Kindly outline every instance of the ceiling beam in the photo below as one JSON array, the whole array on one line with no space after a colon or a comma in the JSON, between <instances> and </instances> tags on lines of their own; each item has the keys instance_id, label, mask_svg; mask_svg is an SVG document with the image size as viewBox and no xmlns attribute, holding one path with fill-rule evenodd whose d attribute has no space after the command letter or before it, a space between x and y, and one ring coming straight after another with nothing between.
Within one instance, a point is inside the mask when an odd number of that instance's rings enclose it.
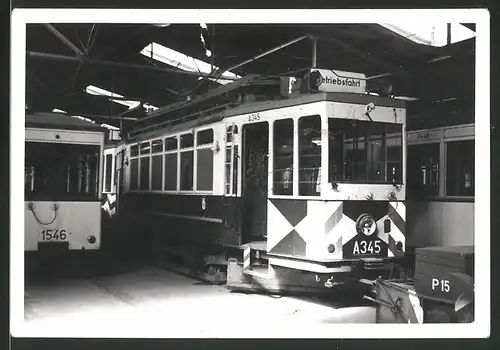
<instances>
[{"instance_id":1,"label":"ceiling beam","mask_svg":"<svg viewBox=\"0 0 500 350\"><path fill-rule=\"evenodd\" d=\"M92 59L83 56L81 61L83 64L94 65L99 65L116 67L120 68L137 69L157 71L161 72L174 73L194 76L199 77L209 77L212 75L209 74L197 72L181 70L179 69L162 67L150 66L120 62L115 62L102 60ZM28 58L39 59L62 61L76 62L80 62L80 58L76 57L55 54L27 51ZM240 78L232 77L224 77L224 80L237 80Z\"/></svg>"},{"instance_id":2,"label":"ceiling beam","mask_svg":"<svg viewBox=\"0 0 500 350\"><path fill-rule=\"evenodd\" d=\"M62 42L67 46L73 51L74 51L80 61L82 61L83 57L85 56L81 50L77 48L74 44L55 28L52 25L48 24L44 24L45 27L50 31Z\"/></svg>"},{"instance_id":3,"label":"ceiling beam","mask_svg":"<svg viewBox=\"0 0 500 350\"><path fill-rule=\"evenodd\" d=\"M336 46L340 47L346 51L354 54L360 58L373 64L377 67L381 67L386 71L392 72L383 75L393 75L397 74L409 77L415 76L405 69L402 68L390 63L385 62L381 59L379 59L353 46L331 36L329 38L321 36L317 38L324 41L325 41Z\"/></svg>"},{"instance_id":4,"label":"ceiling beam","mask_svg":"<svg viewBox=\"0 0 500 350\"><path fill-rule=\"evenodd\" d=\"M229 71L243 66L258 59L280 50L286 47L303 40L310 37L309 35L306 35L296 38L278 46L274 47L254 56L240 63L232 65L224 69L220 69L214 72L213 76L219 77L221 75L226 71Z\"/></svg>"}]
</instances>

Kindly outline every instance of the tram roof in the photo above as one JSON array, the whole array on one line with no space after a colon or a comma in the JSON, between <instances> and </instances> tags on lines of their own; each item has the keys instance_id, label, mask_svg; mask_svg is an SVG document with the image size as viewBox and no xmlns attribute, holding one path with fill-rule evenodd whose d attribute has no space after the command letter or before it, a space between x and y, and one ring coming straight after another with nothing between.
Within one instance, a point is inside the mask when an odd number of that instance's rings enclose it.
<instances>
[{"instance_id":1,"label":"tram roof","mask_svg":"<svg viewBox=\"0 0 500 350\"><path fill-rule=\"evenodd\" d=\"M405 108L406 101L387 97L373 96L364 94L344 93L334 92L332 93L319 93L299 95L293 98L287 99L267 101L257 101L240 105L230 109L226 109L218 113L215 113L209 116L204 116L169 126L153 128L149 132L137 133L131 140L149 139L163 134L167 130L171 133L221 121L226 118L241 115L303 105L318 102L331 102L342 103L365 104L372 102L377 106L381 106L399 108Z\"/></svg>"},{"instance_id":2,"label":"tram roof","mask_svg":"<svg viewBox=\"0 0 500 350\"><path fill-rule=\"evenodd\" d=\"M83 120L73 117L58 113L27 113L25 116L25 127L38 128L56 129L69 130L92 131L105 132L106 129L97 124Z\"/></svg>"}]
</instances>

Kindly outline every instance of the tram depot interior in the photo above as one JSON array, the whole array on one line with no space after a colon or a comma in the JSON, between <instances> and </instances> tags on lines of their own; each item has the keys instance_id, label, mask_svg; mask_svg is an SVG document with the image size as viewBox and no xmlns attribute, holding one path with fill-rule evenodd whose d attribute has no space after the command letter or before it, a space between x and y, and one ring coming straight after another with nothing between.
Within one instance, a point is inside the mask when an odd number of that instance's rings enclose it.
<instances>
[{"instance_id":1,"label":"tram depot interior","mask_svg":"<svg viewBox=\"0 0 500 350\"><path fill-rule=\"evenodd\" d=\"M191 255L209 246L218 246L204 255L200 270L217 282L223 281L231 257L245 270L246 264L263 265L262 273L268 273L266 256L287 271L303 266L323 286L334 280L319 274L333 261L351 259L351 254L385 251L386 256L412 258L415 247L474 246L474 129L475 25L464 23L441 23L427 28L385 24L170 24L28 24L27 28L26 89L26 125L27 131L25 169L26 233L26 298L40 298L29 306L34 320L57 309L44 292L49 279L63 291L73 281L108 281L122 275L120 290L136 301L141 280L150 288L166 288L177 283L187 283L193 296L208 286L179 281L189 275L182 266L179 275L159 266L196 262ZM340 207L338 224L357 221L356 202L385 203L375 224L389 234L382 245L351 245L347 254L341 239L324 245L312 236L317 218ZM71 147L60 147L62 142L30 142L52 138L73 140ZM373 322L366 310L364 316L341 316L345 322L361 319ZM399 215L397 219L382 220L388 209ZM63 264L52 261L56 255L72 262ZM318 224L326 238L328 221ZM343 308L327 307L337 316ZM47 225L53 214L58 227ZM33 130L52 130L44 136ZM344 143L335 137L343 133ZM299 225L300 218L310 226Z\"/></svg>"}]
</instances>

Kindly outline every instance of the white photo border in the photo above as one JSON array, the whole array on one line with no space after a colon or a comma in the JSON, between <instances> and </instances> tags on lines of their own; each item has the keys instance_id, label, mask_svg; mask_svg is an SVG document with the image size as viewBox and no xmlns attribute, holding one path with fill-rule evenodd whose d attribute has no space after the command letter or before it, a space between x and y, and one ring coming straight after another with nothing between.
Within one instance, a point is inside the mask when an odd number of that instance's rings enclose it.
<instances>
[{"instance_id":1,"label":"white photo border","mask_svg":"<svg viewBox=\"0 0 500 350\"><path fill-rule=\"evenodd\" d=\"M201 337L236 338L258 337L263 338L474 338L485 338L490 336L490 166L484 159L490 159L490 15L486 9L459 9L353 10L337 9L333 10L281 9L252 10L138 9L14 9L11 18L11 79L10 114L11 136L10 179L11 183L10 194L11 219L10 230L11 251L10 258L10 309L11 335L17 337L146 338L181 337L194 338L199 336L176 329L174 334L166 334L158 329L142 329L135 324L115 324L111 327L96 327L76 326L68 333L58 334L58 327L53 327L52 331L32 329L24 320L24 221L24 202L22 176L24 157L24 136L26 53L26 24L47 23L228 23L383 23L400 21L476 23L476 37L475 116L475 147L476 151L475 168L477 181L475 185L475 322L468 324L372 324L360 325L340 324L309 327L297 327L286 323L252 330L252 334L238 326L238 322L206 329Z\"/></svg>"}]
</instances>

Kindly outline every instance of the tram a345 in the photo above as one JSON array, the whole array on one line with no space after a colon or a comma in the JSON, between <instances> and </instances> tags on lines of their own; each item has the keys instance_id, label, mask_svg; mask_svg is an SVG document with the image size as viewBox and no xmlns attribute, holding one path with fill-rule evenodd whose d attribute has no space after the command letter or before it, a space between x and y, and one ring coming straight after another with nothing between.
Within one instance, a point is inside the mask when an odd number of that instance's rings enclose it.
<instances>
[{"instance_id":1,"label":"tram a345","mask_svg":"<svg viewBox=\"0 0 500 350\"><path fill-rule=\"evenodd\" d=\"M346 277L365 278L391 275L405 251L406 110L404 101L361 93L315 92L277 100L247 102L236 107L170 124L151 130L130 133L127 141L106 150L110 155L122 155L113 172L124 182L114 187L123 189L120 198L120 217L128 222L131 239L136 245L148 240L148 245L160 249L178 250L188 246L204 252L206 265L223 269L230 287L243 288L256 283L270 290L310 288L330 286Z\"/></svg>"},{"instance_id":2,"label":"tram a345","mask_svg":"<svg viewBox=\"0 0 500 350\"><path fill-rule=\"evenodd\" d=\"M106 131L98 125L61 114L32 114L26 113L25 129L25 251L28 261L38 260L40 255L49 256L57 252L78 251L92 251L99 250L101 241L101 181L102 155Z\"/></svg>"}]
</instances>

